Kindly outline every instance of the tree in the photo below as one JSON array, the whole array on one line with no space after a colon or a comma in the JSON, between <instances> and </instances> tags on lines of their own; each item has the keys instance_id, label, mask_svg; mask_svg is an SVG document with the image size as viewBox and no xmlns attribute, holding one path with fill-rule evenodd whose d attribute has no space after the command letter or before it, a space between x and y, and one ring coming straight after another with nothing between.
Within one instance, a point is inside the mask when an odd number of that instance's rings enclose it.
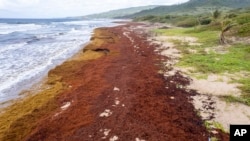
<instances>
[{"instance_id":1,"label":"tree","mask_svg":"<svg viewBox=\"0 0 250 141\"><path fill-rule=\"evenodd\" d=\"M215 20L219 18L221 14L221 12L217 10L216 9L213 13L213 17Z\"/></svg>"},{"instance_id":2,"label":"tree","mask_svg":"<svg viewBox=\"0 0 250 141\"><path fill-rule=\"evenodd\" d=\"M226 38L225 37L225 33L231 29L232 27L236 25L237 24L230 22L232 21L225 21L221 23L222 27L222 28L220 36L220 43L223 44L227 44Z\"/></svg>"}]
</instances>

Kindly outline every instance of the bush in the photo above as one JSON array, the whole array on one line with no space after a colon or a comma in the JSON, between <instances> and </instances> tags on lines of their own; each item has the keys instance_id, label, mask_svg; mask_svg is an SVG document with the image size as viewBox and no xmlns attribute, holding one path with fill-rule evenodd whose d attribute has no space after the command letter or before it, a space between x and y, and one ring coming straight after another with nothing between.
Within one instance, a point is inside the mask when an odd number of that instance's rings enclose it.
<instances>
[{"instance_id":1,"label":"bush","mask_svg":"<svg viewBox=\"0 0 250 141\"><path fill-rule=\"evenodd\" d=\"M213 22L207 26L208 30L221 30L221 23L219 22Z\"/></svg>"},{"instance_id":2,"label":"bush","mask_svg":"<svg viewBox=\"0 0 250 141\"><path fill-rule=\"evenodd\" d=\"M249 23L250 21L250 14L246 13L246 14L239 15L236 19L237 23L242 24L240 25L247 23Z\"/></svg>"},{"instance_id":3,"label":"bush","mask_svg":"<svg viewBox=\"0 0 250 141\"><path fill-rule=\"evenodd\" d=\"M182 21L177 22L177 24L176 25L180 27L193 27L197 25L197 20L194 18L188 18Z\"/></svg>"},{"instance_id":4,"label":"bush","mask_svg":"<svg viewBox=\"0 0 250 141\"><path fill-rule=\"evenodd\" d=\"M209 18L204 18L200 19L200 24L203 25L207 25L211 23L213 21Z\"/></svg>"},{"instance_id":5,"label":"bush","mask_svg":"<svg viewBox=\"0 0 250 141\"><path fill-rule=\"evenodd\" d=\"M249 23L239 26L238 33L240 36L250 36L250 23Z\"/></svg>"},{"instance_id":6,"label":"bush","mask_svg":"<svg viewBox=\"0 0 250 141\"><path fill-rule=\"evenodd\" d=\"M142 17L141 20L146 21L150 21L156 18L157 18L157 16L149 15L148 16Z\"/></svg>"},{"instance_id":7,"label":"bush","mask_svg":"<svg viewBox=\"0 0 250 141\"><path fill-rule=\"evenodd\" d=\"M233 13L231 13L227 15L226 14L225 18L233 18L237 17L237 15Z\"/></svg>"}]
</instances>

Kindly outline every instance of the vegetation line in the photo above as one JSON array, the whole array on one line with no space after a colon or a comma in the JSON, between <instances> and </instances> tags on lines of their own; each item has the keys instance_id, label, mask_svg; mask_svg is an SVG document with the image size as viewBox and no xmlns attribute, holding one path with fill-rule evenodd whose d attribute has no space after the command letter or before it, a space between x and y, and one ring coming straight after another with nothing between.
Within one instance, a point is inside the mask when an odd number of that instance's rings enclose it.
<instances>
[{"instance_id":1,"label":"vegetation line","mask_svg":"<svg viewBox=\"0 0 250 141\"><path fill-rule=\"evenodd\" d=\"M238 87L242 90L242 97L230 96L226 96L222 97L227 101L232 102L239 102L250 106L250 43L248 42L250 34L250 15L249 11L240 9L240 10L229 11L224 13L220 11L215 10L211 16L203 15L199 15L198 20L192 16L185 15L177 16L148 16L138 19L141 20L146 20L152 22L164 22L161 20L165 19L164 23L168 23L183 27L183 28L156 29L153 31L159 35L170 36L174 36L193 37L197 38L197 45L192 45L187 41L183 41L176 39L169 40L174 43L178 49L182 52L183 56L178 64L178 66L195 68L195 72L203 73L205 76L212 73L217 74L224 74L226 73L233 74L238 77L233 78L232 82L236 82L242 85Z\"/></svg>"}]
</instances>

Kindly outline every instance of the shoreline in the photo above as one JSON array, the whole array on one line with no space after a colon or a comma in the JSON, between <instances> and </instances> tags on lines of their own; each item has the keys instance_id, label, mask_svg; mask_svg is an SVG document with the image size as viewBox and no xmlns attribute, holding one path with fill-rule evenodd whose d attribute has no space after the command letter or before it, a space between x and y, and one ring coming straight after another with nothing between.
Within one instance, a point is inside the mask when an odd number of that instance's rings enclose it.
<instances>
[{"instance_id":1,"label":"shoreline","mask_svg":"<svg viewBox=\"0 0 250 141\"><path fill-rule=\"evenodd\" d=\"M47 74L49 70L61 64L75 54L80 51L84 43L88 42L92 32L94 28L105 26L112 26L117 25L110 20L91 20L87 21L85 20L74 22L74 20L69 22L63 20L54 24L49 24L52 20L45 20L48 25L39 24L39 22L44 22L43 20L33 21L37 24L32 25L30 30L27 26L15 40L19 40L16 44L14 40L9 34L3 34L4 38L6 35L6 46L4 42L2 50L1 48L1 54L4 59L1 65L3 69L1 75L3 76L1 80L0 95L0 104L8 101L13 99L17 99L19 94L22 90L26 90L32 87L32 85L40 82ZM28 33L26 38L26 32L33 30L32 27L38 27L35 32ZM9 30L15 35L14 28ZM12 25L6 24L6 28L7 27ZM48 30L48 32L44 32L44 30ZM15 59L15 54L18 59ZM24 26L22 23L20 26ZM22 53L20 54L19 49ZM79 28L74 28L77 26ZM28 35L30 34L34 36ZM25 38L22 40L21 38Z\"/></svg>"},{"instance_id":2,"label":"shoreline","mask_svg":"<svg viewBox=\"0 0 250 141\"><path fill-rule=\"evenodd\" d=\"M52 140L56 138L63 140L75 140L82 139L91 140L110 139L117 138L122 140L127 139L133 140L137 139L146 140L163 140L167 138L174 140L178 139L203 140L207 140L209 135L202 122L195 112L192 104L188 102L188 97L193 94L177 87L177 85L187 85L189 80L177 73L166 81L162 74L157 73L162 68L160 60L168 59L154 52L158 45L152 44L147 41L147 35L142 31L143 24L135 23L128 23L125 25L120 25L113 27L106 27L96 28L89 43L85 47L62 64L49 71L47 83L50 87L39 94L33 96L24 103L18 102L19 106L14 107L10 113L15 111L20 106L29 102L37 104L33 99L38 99L38 104L32 108L28 104L22 116L18 113L15 118L9 118L9 123L5 126L5 130L0 130L0 140L4 139L21 140L38 140L43 138L43 140ZM218 131L221 140L227 136ZM3 118L0 114L0 124Z\"/></svg>"},{"instance_id":3,"label":"shoreline","mask_svg":"<svg viewBox=\"0 0 250 141\"><path fill-rule=\"evenodd\" d=\"M83 51L87 46L91 44L92 40L89 40L89 41L81 45L81 47L78 52L77 52L69 58L60 64L49 70L48 73L37 82L30 86L29 88L21 90L17 97L15 99L0 103L1 105L0 110L1 108L0 119L0 123L4 121L1 121L1 120L6 120L10 121L15 122L21 116L21 117L26 115L30 112L32 112L38 108L42 108L40 107L43 106L47 107L46 103L54 99L56 95L64 91L67 91L67 89L73 87L71 86L64 86L63 82L61 82L61 78L56 76L57 75L50 74L50 72L58 68L65 66L67 67L67 62L81 61L85 61L87 62L98 58L103 56L103 53L97 53L89 51L84 53ZM42 100L46 100L39 104L41 105L35 106L32 110L32 108L27 107L30 103L34 103L32 101L34 98L37 102L42 97L46 97ZM29 110L30 111L25 111L22 113L23 115L13 115L13 113L18 113L23 110L18 108L24 104L24 103L28 103L26 105L26 109L24 108L24 110ZM104 27L98 27L93 30L90 37L94 36L96 30ZM3 132L0 131L0 139L1 141ZM47 95L51 96L53 97L46 98ZM9 120L6 118L3 117L7 117L11 119ZM13 116L13 119L10 118ZM44 96L41 95L46 95ZM5 127L0 127L3 128Z\"/></svg>"},{"instance_id":4,"label":"shoreline","mask_svg":"<svg viewBox=\"0 0 250 141\"><path fill-rule=\"evenodd\" d=\"M79 52L82 52L83 48L91 41L87 41L87 42L82 44L78 51L61 63L48 70L48 71L45 75L39 76L40 77L36 78L35 83L31 84L32 85L28 84L23 87L25 88L21 88L17 95L13 96L15 98L6 101L0 102L0 110L4 110L4 108L6 108L11 105L16 103L17 102L27 98L30 96L35 95L45 90L49 87L47 83L48 79L49 79L48 76L49 71L52 70L61 65L65 62L72 60L74 57L75 59L78 53L79 55ZM31 79L30 81L32 81Z\"/></svg>"}]
</instances>

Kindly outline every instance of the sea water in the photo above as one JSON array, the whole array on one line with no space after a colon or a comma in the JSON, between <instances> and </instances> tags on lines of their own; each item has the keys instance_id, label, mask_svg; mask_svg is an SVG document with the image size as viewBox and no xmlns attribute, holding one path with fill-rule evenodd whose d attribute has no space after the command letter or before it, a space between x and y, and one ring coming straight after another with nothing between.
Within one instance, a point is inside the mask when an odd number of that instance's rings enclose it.
<instances>
[{"instance_id":1,"label":"sea water","mask_svg":"<svg viewBox=\"0 0 250 141\"><path fill-rule=\"evenodd\" d=\"M0 103L8 101L17 98L21 91L30 87L39 81L42 77L46 76L49 70L60 64L80 50L83 44L89 41L89 39L94 28L106 26L112 26L115 24L110 20L101 20L57 19L0 19Z\"/></svg>"}]
</instances>

